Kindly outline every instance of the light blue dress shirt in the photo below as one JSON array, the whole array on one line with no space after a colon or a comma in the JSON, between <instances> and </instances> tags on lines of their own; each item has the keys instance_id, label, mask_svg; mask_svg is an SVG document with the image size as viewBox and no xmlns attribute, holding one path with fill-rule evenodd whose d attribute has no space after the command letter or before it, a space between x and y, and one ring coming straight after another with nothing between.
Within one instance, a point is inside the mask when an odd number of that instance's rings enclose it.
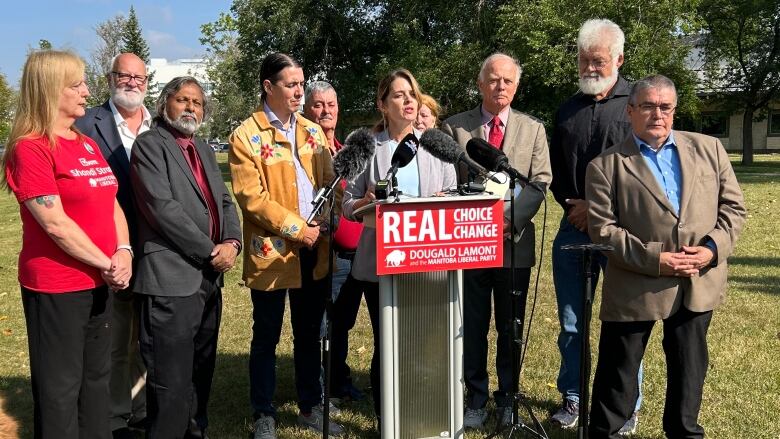
<instances>
[{"instance_id":1,"label":"light blue dress shirt","mask_svg":"<svg viewBox=\"0 0 780 439\"><path fill-rule=\"evenodd\" d=\"M296 172L296 181L298 196L299 213L301 217L306 218L310 215L313 209L314 188L305 170L302 166L299 158L296 143L296 131L297 123L295 113L291 114L289 128L285 130L283 124L268 106L264 102L264 110L272 126L284 134L285 138L290 142L293 156L293 161Z\"/></svg>"},{"instance_id":2,"label":"light blue dress shirt","mask_svg":"<svg viewBox=\"0 0 780 439\"><path fill-rule=\"evenodd\" d=\"M682 174L678 151L674 139L673 133L671 131L669 136L663 145L656 151L634 134L634 139L649 168L675 210L675 213L679 215L680 205L680 196L682 180Z\"/></svg>"},{"instance_id":3,"label":"light blue dress shirt","mask_svg":"<svg viewBox=\"0 0 780 439\"><path fill-rule=\"evenodd\" d=\"M396 174L397 185L397 189L401 191L404 196L413 197L420 197L420 187L419 182L420 180L417 159L416 155L405 167L399 168ZM399 143L392 139L387 142L390 151L391 158Z\"/></svg>"}]
</instances>

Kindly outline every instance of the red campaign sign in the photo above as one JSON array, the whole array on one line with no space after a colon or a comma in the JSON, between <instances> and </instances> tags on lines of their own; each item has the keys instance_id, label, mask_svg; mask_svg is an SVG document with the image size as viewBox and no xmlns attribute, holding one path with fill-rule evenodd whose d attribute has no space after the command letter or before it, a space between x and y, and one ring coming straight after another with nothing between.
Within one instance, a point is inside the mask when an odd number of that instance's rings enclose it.
<instances>
[{"instance_id":1,"label":"red campaign sign","mask_svg":"<svg viewBox=\"0 0 780 439\"><path fill-rule=\"evenodd\" d=\"M449 270L498 267L503 265L503 200L494 198L471 199L464 197L453 197L435 201L415 202L411 200L377 205L376 219L377 275Z\"/></svg>"}]
</instances>

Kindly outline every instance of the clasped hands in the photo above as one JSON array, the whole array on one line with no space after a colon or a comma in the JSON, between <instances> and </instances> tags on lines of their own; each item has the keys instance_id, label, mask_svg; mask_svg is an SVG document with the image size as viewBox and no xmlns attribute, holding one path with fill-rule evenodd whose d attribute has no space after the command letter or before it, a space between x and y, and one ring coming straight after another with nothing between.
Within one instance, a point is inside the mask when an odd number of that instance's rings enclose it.
<instances>
[{"instance_id":1,"label":"clasped hands","mask_svg":"<svg viewBox=\"0 0 780 439\"><path fill-rule=\"evenodd\" d=\"M229 271L234 266L236 258L238 254L238 250L234 245L229 242L225 243L216 244L210 255L210 262L214 270L223 273Z\"/></svg>"},{"instance_id":2,"label":"clasped hands","mask_svg":"<svg viewBox=\"0 0 780 439\"><path fill-rule=\"evenodd\" d=\"M705 246L683 246L680 252L660 252L660 276L689 277L697 276L700 270L710 265L714 257L714 254L711 249Z\"/></svg>"},{"instance_id":3,"label":"clasped hands","mask_svg":"<svg viewBox=\"0 0 780 439\"><path fill-rule=\"evenodd\" d=\"M132 274L132 255L127 249L118 249L112 256L110 260L110 268L101 272L101 276L111 289L116 291L126 289L129 285Z\"/></svg>"}]
</instances>

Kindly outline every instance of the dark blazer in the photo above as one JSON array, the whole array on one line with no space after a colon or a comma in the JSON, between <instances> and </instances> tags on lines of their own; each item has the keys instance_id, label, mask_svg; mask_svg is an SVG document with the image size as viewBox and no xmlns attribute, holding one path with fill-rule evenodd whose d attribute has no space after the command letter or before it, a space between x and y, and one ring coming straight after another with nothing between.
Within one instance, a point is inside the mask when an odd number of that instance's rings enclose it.
<instances>
[{"instance_id":1,"label":"dark blazer","mask_svg":"<svg viewBox=\"0 0 780 439\"><path fill-rule=\"evenodd\" d=\"M511 108L508 119L503 142L503 150L507 156L511 166L534 182L550 185L552 178L546 134L543 124L537 119ZM535 266L535 228L532 220L545 198L545 194L530 188L522 191L515 204L515 232L521 235L515 251L516 266L520 268ZM486 140L482 126L481 105L473 109L453 116L444 121L441 130L451 136L464 148L469 140L476 137ZM504 267L509 267L511 246L509 241L504 242ZM465 182L463 169L459 169L459 183Z\"/></svg>"},{"instance_id":2,"label":"dark blazer","mask_svg":"<svg viewBox=\"0 0 780 439\"><path fill-rule=\"evenodd\" d=\"M137 236L137 225L134 202L134 197L130 180L130 163L126 153L111 110L107 100L103 105L87 109L84 116L76 120L75 125L80 132L93 139L96 143L118 181L118 192L116 197L125 214L132 243L135 247Z\"/></svg>"},{"instance_id":3,"label":"dark blazer","mask_svg":"<svg viewBox=\"0 0 780 439\"><path fill-rule=\"evenodd\" d=\"M679 154L682 177L679 213L675 212L632 137L608 149L589 163L586 175L586 198L589 202L588 231L593 242L613 246L615 250L607 252L608 262L604 277L600 318L605 321L642 321L666 319L682 307L695 312L711 311L724 300L727 283L727 258L731 255L746 218L743 196L726 152L719 140L702 134L674 131L674 138ZM660 252L679 252L682 246L702 246L709 237L717 247L715 266L705 268L692 278L660 276Z\"/></svg>"},{"instance_id":4,"label":"dark blazer","mask_svg":"<svg viewBox=\"0 0 780 439\"><path fill-rule=\"evenodd\" d=\"M215 245L209 236L209 218L207 205L181 149L166 124L156 121L150 130L138 136L133 146L130 173L138 214L138 226L137 277L133 291L143 294L166 296L187 296L195 293L200 286L205 274L211 270L210 255ZM231 197L225 185L213 151L203 140L195 138L195 144L217 206L222 241L233 238L241 243L241 230L238 215ZM222 287L222 275L218 274L217 284Z\"/></svg>"}]
</instances>

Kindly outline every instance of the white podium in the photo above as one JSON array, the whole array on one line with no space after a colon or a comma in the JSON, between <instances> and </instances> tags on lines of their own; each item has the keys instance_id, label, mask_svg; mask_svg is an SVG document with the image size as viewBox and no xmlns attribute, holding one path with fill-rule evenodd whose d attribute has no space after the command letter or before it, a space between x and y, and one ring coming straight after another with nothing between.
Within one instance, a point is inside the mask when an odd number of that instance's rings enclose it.
<instances>
[{"instance_id":1,"label":"white podium","mask_svg":"<svg viewBox=\"0 0 780 439\"><path fill-rule=\"evenodd\" d=\"M503 201L493 196L459 197L413 198L379 202L364 215L366 226L377 228L377 270L380 280L379 285L382 416L381 437L394 439L463 438L463 383L462 269L502 266Z\"/></svg>"}]
</instances>

